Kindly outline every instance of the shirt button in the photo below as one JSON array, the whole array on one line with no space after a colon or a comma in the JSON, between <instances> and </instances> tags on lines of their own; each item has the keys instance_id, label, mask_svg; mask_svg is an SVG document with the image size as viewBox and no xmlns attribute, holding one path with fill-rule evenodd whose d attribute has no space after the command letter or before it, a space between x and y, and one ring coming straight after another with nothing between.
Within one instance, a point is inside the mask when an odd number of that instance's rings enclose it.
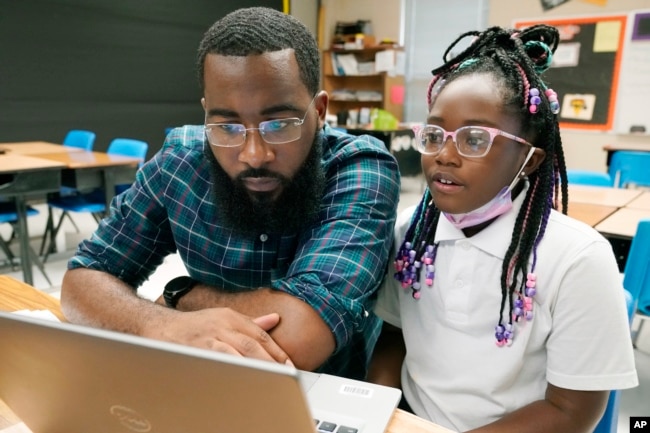
<instances>
[{"instance_id":1,"label":"shirt button","mask_svg":"<svg viewBox=\"0 0 650 433\"><path fill-rule=\"evenodd\" d=\"M266 242L268 239L268 235L266 234L261 234L259 238L261 242Z\"/></svg>"}]
</instances>

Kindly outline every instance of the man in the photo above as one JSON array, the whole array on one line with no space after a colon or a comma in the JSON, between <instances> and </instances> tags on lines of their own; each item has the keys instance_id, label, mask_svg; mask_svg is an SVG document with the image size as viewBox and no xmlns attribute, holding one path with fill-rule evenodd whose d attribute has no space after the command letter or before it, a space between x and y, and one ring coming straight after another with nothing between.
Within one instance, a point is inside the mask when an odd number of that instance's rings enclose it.
<instances>
[{"instance_id":1,"label":"man","mask_svg":"<svg viewBox=\"0 0 650 433\"><path fill-rule=\"evenodd\" d=\"M63 310L69 321L210 349L294 365L300 369L315 370L362 379L381 323L371 312L374 294L386 270L399 193L399 176L396 162L381 142L367 136L355 137L333 131L324 122L329 96L319 88L320 68L319 51L313 35L297 19L265 7L236 10L214 24L205 35L198 49L198 68L206 126L185 126L170 133L162 149L140 170L132 187L114 199L110 214L90 239L82 242L64 278L61 297ZM169 254L177 251L191 276L171 280L164 289L164 302L154 303L137 297L136 289Z\"/></svg>"}]
</instances>

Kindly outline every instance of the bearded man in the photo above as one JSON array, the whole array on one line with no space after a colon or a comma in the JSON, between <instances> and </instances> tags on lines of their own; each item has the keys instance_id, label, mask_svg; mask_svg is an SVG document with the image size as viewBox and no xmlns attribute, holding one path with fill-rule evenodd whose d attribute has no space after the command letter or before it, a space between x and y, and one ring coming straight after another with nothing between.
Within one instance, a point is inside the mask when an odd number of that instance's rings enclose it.
<instances>
[{"instance_id":1,"label":"bearded man","mask_svg":"<svg viewBox=\"0 0 650 433\"><path fill-rule=\"evenodd\" d=\"M363 379L380 327L380 321L372 312L375 293L386 272L399 195L399 171L395 160L381 142L368 136L355 137L332 129L325 122L329 95L320 89L320 57L315 37L296 19L269 8L240 9L219 20L207 31L199 46L197 66L205 114L204 125L176 128L167 137L160 151L140 169L132 186L113 200L110 212L90 239L84 240L69 263L61 292L62 307L68 321L239 355L294 365L298 368ZM178 253L189 274L170 279L157 303L138 297L137 289L171 253Z\"/></svg>"}]
</instances>

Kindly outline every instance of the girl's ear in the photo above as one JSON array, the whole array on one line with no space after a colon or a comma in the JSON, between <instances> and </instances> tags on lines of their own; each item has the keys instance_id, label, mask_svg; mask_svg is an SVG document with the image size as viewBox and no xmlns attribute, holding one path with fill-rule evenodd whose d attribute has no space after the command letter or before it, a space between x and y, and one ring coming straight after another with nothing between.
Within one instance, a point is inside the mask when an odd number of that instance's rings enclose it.
<instances>
[{"instance_id":1,"label":"girl's ear","mask_svg":"<svg viewBox=\"0 0 650 433\"><path fill-rule=\"evenodd\" d=\"M535 148L533 154L530 158L526 164L524 168L523 173L527 176L536 171L541 164L544 160L546 156L546 154L544 150L540 148Z\"/></svg>"}]
</instances>

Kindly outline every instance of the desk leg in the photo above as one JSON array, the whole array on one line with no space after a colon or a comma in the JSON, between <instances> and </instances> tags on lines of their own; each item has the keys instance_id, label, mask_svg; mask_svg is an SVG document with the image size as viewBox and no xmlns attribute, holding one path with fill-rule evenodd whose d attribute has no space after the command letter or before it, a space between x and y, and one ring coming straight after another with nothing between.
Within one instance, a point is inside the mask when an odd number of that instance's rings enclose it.
<instances>
[{"instance_id":1,"label":"desk leg","mask_svg":"<svg viewBox=\"0 0 650 433\"><path fill-rule=\"evenodd\" d=\"M27 208L24 197L20 196L16 196L15 199L16 210L18 218L18 222L17 222L20 245L20 251L21 265L23 269L23 276L24 282L30 285L33 285L32 263L31 262L29 239L27 220Z\"/></svg>"},{"instance_id":2,"label":"desk leg","mask_svg":"<svg viewBox=\"0 0 650 433\"><path fill-rule=\"evenodd\" d=\"M105 211L103 216L105 217L109 214L110 206L112 199L115 195L115 176L113 172L110 168L105 168L103 171L103 180L105 191Z\"/></svg>"}]
</instances>

